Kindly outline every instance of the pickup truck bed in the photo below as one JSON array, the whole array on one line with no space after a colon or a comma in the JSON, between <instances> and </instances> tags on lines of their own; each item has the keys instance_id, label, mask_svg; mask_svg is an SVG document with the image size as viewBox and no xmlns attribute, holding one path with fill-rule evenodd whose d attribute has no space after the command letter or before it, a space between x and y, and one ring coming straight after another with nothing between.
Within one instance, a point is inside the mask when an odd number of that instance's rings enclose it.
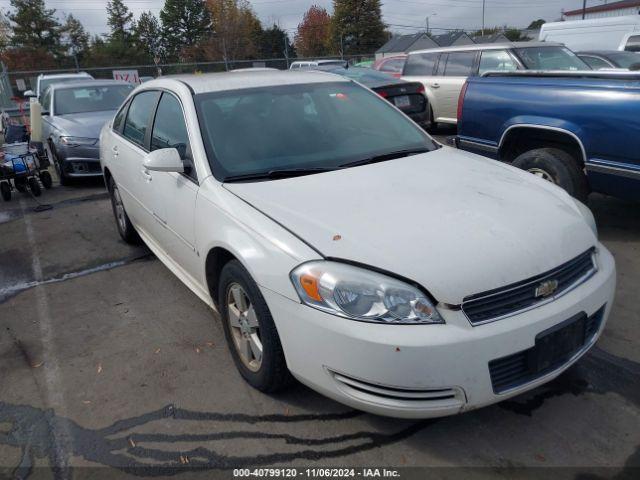
<instances>
[{"instance_id":1,"label":"pickup truck bed","mask_svg":"<svg viewBox=\"0 0 640 480\"><path fill-rule=\"evenodd\" d=\"M511 163L557 183L575 196L584 200L590 190L640 201L640 74L631 72L513 72L470 78L461 96L460 115L456 143L460 148Z\"/></svg>"}]
</instances>

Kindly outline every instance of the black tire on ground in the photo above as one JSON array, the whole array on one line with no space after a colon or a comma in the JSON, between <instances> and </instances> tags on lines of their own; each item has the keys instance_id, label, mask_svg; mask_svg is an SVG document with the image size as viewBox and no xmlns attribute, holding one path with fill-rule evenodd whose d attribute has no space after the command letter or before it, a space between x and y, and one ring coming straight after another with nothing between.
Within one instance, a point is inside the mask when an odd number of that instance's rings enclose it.
<instances>
[{"instance_id":1,"label":"black tire on ground","mask_svg":"<svg viewBox=\"0 0 640 480\"><path fill-rule=\"evenodd\" d=\"M124 208L119 192L119 190L113 178L109 178L108 187L113 212L118 232L123 240L129 244L136 245L141 243L141 239L131 222ZM121 217L118 216L120 211Z\"/></svg>"},{"instance_id":2,"label":"black tire on ground","mask_svg":"<svg viewBox=\"0 0 640 480\"><path fill-rule=\"evenodd\" d=\"M0 182L0 193L3 199L3 200L7 202L11 200L11 196L12 196L11 192L11 188L8 182Z\"/></svg>"},{"instance_id":3,"label":"black tire on ground","mask_svg":"<svg viewBox=\"0 0 640 480\"><path fill-rule=\"evenodd\" d=\"M67 186L71 184L71 180L70 177L66 176L61 162L59 162L50 144L48 142L45 148L45 152L51 165L53 165L56 171L57 175L59 179L60 185Z\"/></svg>"},{"instance_id":4,"label":"black tire on ground","mask_svg":"<svg viewBox=\"0 0 640 480\"><path fill-rule=\"evenodd\" d=\"M277 330L267 305L258 287L245 268L236 260L232 260L223 267L218 284L218 305L228 346L235 364L243 378L253 387L260 391L267 393L281 391L292 384L293 378L287 367L285 358ZM229 311L227 301L230 287L235 284L241 285L251 305L254 309L259 323L259 335L262 346L262 359L258 371L251 371L243 362L236 348L229 323Z\"/></svg>"},{"instance_id":5,"label":"black tire on ground","mask_svg":"<svg viewBox=\"0 0 640 480\"><path fill-rule=\"evenodd\" d=\"M47 189L51 189L53 185L53 182L51 174L47 171L41 171L39 176L43 186Z\"/></svg>"},{"instance_id":6,"label":"black tire on ground","mask_svg":"<svg viewBox=\"0 0 640 480\"><path fill-rule=\"evenodd\" d=\"M29 188L34 196L37 197L41 196L42 192L42 190L37 178L33 177L29 177L27 181Z\"/></svg>"},{"instance_id":7,"label":"black tire on ground","mask_svg":"<svg viewBox=\"0 0 640 480\"><path fill-rule=\"evenodd\" d=\"M17 179L19 178L14 179L14 181L15 187L18 192L25 193L27 190L27 182L26 178L22 177L21 178Z\"/></svg>"},{"instance_id":8,"label":"black tire on ground","mask_svg":"<svg viewBox=\"0 0 640 480\"><path fill-rule=\"evenodd\" d=\"M571 195L581 201L586 203L589 192L587 178L579 166L578 161L570 154L563 150L555 148L541 148L528 151L520 155L513 161L513 165L548 180L564 189Z\"/></svg>"}]
</instances>

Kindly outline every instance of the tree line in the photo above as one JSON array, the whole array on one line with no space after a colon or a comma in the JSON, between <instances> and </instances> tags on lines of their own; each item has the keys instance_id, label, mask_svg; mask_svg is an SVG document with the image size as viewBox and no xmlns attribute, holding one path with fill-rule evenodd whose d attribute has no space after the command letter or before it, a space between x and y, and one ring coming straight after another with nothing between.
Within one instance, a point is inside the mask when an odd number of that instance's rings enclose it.
<instances>
[{"instance_id":1,"label":"tree line","mask_svg":"<svg viewBox=\"0 0 640 480\"><path fill-rule=\"evenodd\" d=\"M285 57L372 53L389 39L389 35L382 20L380 0L334 0L332 16L323 7L311 6L304 16L295 33L293 43L287 32L276 24L264 27L247 0L166 0L158 17L150 11L143 12L137 19L123 0L109 0L105 7L109 32L92 36L72 13L60 19L55 9L48 8L44 0L10 0L11 10L0 14L0 59L12 70L39 70L61 68L139 65L157 63L181 63L279 58Z\"/></svg>"}]
</instances>

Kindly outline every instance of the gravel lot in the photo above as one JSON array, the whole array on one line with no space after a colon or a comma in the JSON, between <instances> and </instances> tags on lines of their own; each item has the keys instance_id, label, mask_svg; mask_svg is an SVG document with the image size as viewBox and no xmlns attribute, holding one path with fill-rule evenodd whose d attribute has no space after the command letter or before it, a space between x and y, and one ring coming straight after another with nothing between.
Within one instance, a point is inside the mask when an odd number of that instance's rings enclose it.
<instances>
[{"instance_id":1,"label":"gravel lot","mask_svg":"<svg viewBox=\"0 0 640 480\"><path fill-rule=\"evenodd\" d=\"M592 478L627 477L640 465L640 315L640 205L594 194L590 204L596 216L602 240L616 257L619 272L616 302L603 338L587 357L551 384L502 404L450 418L417 422L388 419L352 411L299 385L286 394L267 396L251 389L234 369L217 316L143 247L133 248L119 240L102 182L84 182L72 187L55 187L40 198L54 209L35 214L33 200L23 195L0 207L0 476L30 472L30 468L58 466L107 466L106 472L143 476L157 473L153 466L187 469L271 465L322 466L445 466L492 467L477 471L478 475L509 474L509 468L525 466L571 466L570 474L590 473ZM441 139L451 132L439 131Z\"/></svg>"}]
</instances>

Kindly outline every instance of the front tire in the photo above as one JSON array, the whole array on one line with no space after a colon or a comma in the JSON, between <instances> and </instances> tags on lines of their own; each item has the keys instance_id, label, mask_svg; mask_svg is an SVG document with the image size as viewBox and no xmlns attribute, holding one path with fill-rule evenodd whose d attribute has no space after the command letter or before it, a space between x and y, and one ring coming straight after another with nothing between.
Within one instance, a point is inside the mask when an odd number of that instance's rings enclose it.
<instances>
[{"instance_id":1,"label":"front tire","mask_svg":"<svg viewBox=\"0 0 640 480\"><path fill-rule=\"evenodd\" d=\"M140 244L140 238L132 224L125 210L119 190L113 178L110 178L108 184L108 189L111 201L113 211L118 231L121 237L126 243L134 245Z\"/></svg>"},{"instance_id":2,"label":"front tire","mask_svg":"<svg viewBox=\"0 0 640 480\"><path fill-rule=\"evenodd\" d=\"M571 155L563 150L555 148L540 148L528 151L520 155L513 161L513 165L553 183L562 188L571 195L584 203L587 199L589 191L587 180L585 175L580 168L575 158Z\"/></svg>"},{"instance_id":3,"label":"front tire","mask_svg":"<svg viewBox=\"0 0 640 480\"><path fill-rule=\"evenodd\" d=\"M221 273L218 292L218 303L226 339L234 362L241 375L250 385L260 391L267 393L283 390L292 383L292 377L287 367L278 333L267 305L257 285L243 266L235 259L226 264Z\"/></svg>"},{"instance_id":4,"label":"front tire","mask_svg":"<svg viewBox=\"0 0 640 480\"><path fill-rule=\"evenodd\" d=\"M47 142L45 149L45 152L48 158L50 164L54 166L56 172L59 179L60 185L65 186L69 186L71 183L71 179L65 174L62 163L58 160L50 144Z\"/></svg>"}]
</instances>

